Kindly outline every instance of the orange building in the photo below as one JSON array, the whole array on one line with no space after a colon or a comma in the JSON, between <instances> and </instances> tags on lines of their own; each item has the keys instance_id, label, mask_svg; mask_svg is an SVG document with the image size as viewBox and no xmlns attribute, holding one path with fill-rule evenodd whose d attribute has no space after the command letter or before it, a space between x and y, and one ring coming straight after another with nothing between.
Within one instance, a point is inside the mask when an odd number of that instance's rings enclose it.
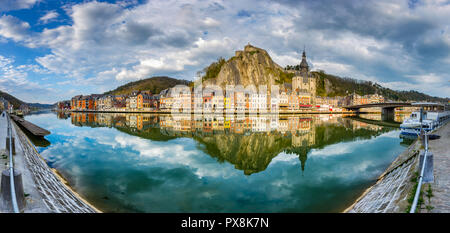
<instances>
[{"instance_id":1,"label":"orange building","mask_svg":"<svg viewBox=\"0 0 450 233\"><path fill-rule=\"evenodd\" d=\"M78 101L78 109L81 110L94 110L95 108L94 98L91 96L83 96L82 95L81 100Z\"/></svg>"},{"instance_id":2,"label":"orange building","mask_svg":"<svg viewBox=\"0 0 450 233\"><path fill-rule=\"evenodd\" d=\"M78 96L74 96L71 100L71 106L70 106L72 110L78 109L80 106L79 102L82 96L83 95L76 95Z\"/></svg>"}]
</instances>

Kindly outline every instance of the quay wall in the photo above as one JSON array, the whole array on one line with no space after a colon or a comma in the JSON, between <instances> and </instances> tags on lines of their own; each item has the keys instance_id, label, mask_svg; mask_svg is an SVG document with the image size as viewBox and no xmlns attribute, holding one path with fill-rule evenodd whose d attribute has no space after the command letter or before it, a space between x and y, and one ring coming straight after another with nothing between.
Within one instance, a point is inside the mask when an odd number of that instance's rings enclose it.
<instances>
[{"instance_id":1,"label":"quay wall","mask_svg":"<svg viewBox=\"0 0 450 233\"><path fill-rule=\"evenodd\" d=\"M415 175L418 170L419 151L421 142L417 140L395 159L382 175L380 175L376 182L369 188L350 206L343 211L346 213L404 213L407 209L409 204L407 200L411 189L413 188L414 184L411 180Z\"/></svg>"},{"instance_id":2,"label":"quay wall","mask_svg":"<svg viewBox=\"0 0 450 233\"><path fill-rule=\"evenodd\" d=\"M21 129L13 122L11 122L14 126L16 134L16 140L22 148L23 152L23 156L27 167L32 175L36 188L41 196L43 201L49 212L58 213L97 213L102 212L90 204L74 191L62 177L58 175L56 171L48 166L43 157L37 152L35 148Z\"/></svg>"},{"instance_id":3,"label":"quay wall","mask_svg":"<svg viewBox=\"0 0 450 233\"><path fill-rule=\"evenodd\" d=\"M420 141L417 140L411 145L393 161L383 174L381 174L374 184L366 190L362 194L355 202L344 211L346 213L402 213L407 209L408 203L407 201L410 190L413 188L414 184L411 180L414 176L418 168Z\"/></svg>"}]
</instances>

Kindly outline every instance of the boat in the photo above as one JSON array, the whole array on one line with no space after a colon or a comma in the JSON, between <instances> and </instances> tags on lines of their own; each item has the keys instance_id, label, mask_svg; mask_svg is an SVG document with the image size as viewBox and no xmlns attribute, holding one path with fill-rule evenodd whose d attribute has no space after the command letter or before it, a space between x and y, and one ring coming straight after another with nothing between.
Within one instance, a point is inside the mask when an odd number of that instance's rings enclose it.
<instances>
[{"instance_id":1,"label":"boat","mask_svg":"<svg viewBox=\"0 0 450 233\"><path fill-rule=\"evenodd\" d=\"M447 105L436 103L414 103L411 105L423 108L422 115L422 122L421 119L421 111L416 111L412 112L409 118L406 118L400 126L402 136L403 135L419 135L422 128L427 133L438 128L450 120L450 111Z\"/></svg>"},{"instance_id":2,"label":"boat","mask_svg":"<svg viewBox=\"0 0 450 233\"><path fill-rule=\"evenodd\" d=\"M22 110L16 110L15 114L18 116L23 116L24 114Z\"/></svg>"}]
</instances>

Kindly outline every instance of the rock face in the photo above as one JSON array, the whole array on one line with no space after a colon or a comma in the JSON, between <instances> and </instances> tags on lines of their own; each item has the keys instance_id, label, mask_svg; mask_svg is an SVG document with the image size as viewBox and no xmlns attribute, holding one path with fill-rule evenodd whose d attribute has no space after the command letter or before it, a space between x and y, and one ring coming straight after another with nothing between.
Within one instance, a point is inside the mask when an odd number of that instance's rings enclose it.
<instances>
[{"instance_id":1,"label":"rock face","mask_svg":"<svg viewBox=\"0 0 450 233\"><path fill-rule=\"evenodd\" d=\"M249 44L245 48L243 51L236 51L234 56L224 63L219 72L216 78L212 78L204 81L205 86L209 84L217 85L224 88L228 85L242 85L245 87L249 85L254 85L258 90L258 85L267 85L268 90L270 90L271 85L277 85L276 80L279 80L280 75L284 72L282 67L274 62L265 50L255 47Z\"/></svg>"},{"instance_id":2,"label":"rock face","mask_svg":"<svg viewBox=\"0 0 450 233\"><path fill-rule=\"evenodd\" d=\"M327 94L332 92L333 90L333 86L331 82L327 79L325 79L324 82L325 90Z\"/></svg>"},{"instance_id":3,"label":"rock face","mask_svg":"<svg viewBox=\"0 0 450 233\"><path fill-rule=\"evenodd\" d=\"M236 169L243 170L245 175L249 175L260 172L265 170L272 160L276 156L292 145L290 137L284 137L279 134L274 134L270 135L262 134L240 135L236 134L218 134L220 135L215 135L200 137L196 137L196 139L205 145L205 150L210 156L218 158L219 161L227 161L234 165Z\"/></svg>"}]
</instances>

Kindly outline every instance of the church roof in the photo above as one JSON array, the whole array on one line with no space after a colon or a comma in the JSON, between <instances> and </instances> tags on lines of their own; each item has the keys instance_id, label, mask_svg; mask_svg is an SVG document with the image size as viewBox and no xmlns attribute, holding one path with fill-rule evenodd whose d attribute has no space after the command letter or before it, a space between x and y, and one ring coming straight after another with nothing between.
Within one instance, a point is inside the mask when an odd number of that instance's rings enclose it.
<instances>
[{"instance_id":1,"label":"church roof","mask_svg":"<svg viewBox=\"0 0 450 233\"><path fill-rule=\"evenodd\" d=\"M303 51L302 58L302 60L300 64L300 69L305 68L309 68L309 66L306 60L306 56L305 51Z\"/></svg>"}]
</instances>

